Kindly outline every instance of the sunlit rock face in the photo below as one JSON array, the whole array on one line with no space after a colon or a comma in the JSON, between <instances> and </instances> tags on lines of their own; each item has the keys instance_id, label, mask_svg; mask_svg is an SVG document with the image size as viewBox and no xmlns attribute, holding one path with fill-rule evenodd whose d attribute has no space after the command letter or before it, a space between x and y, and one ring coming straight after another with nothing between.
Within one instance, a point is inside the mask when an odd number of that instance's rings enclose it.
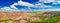
<instances>
[{"instance_id":1,"label":"sunlit rock face","mask_svg":"<svg viewBox=\"0 0 60 23\"><path fill-rule=\"evenodd\" d=\"M31 13L19 12L0 12L0 20L10 19L14 20L23 19L27 19L28 15L31 15Z\"/></svg>"}]
</instances>

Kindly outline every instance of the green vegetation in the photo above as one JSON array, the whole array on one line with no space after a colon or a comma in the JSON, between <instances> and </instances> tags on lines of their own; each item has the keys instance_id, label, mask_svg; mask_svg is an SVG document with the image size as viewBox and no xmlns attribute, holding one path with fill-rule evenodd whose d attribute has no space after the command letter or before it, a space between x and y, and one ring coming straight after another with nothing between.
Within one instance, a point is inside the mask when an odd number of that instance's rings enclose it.
<instances>
[{"instance_id":1,"label":"green vegetation","mask_svg":"<svg viewBox=\"0 0 60 23\"><path fill-rule=\"evenodd\" d=\"M29 23L56 23L59 19L60 21L60 16L56 16L58 17L48 18L46 21L44 17L42 20L43 21L31 21L30 19Z\"/></svg>"},{"instance_id":2,"label":"green vegetation","mask_svg":"<svg viewBox=\"0 0 60 23\"><path fill-rule=\"evenodd\" d=\"M58 15L55 16L55 17L52 18L47 18L47 19L46 18L42 16L40 17L42 19L42 21L38 21L38 22L37 21L31 21L31 23L55 23L60 20L60 16ZM33 12L38 15L38 14L43 14L43 12ZM51 12L55 14L60 14L60 12ZM46 20L45 20L46 19Z\"/></svg>"},{"instance_id":3,"label":"green vegetation","mask_svg":"<svg viewBox=\"0 0 60 23\"><path fill-rule=\"evenodd\" d=\"M10 21L7 19L5 20L0 20L0 22Z\"/></svg>"},{"instance_id":4,"label":"green vegetation","mask_svg":"<svg viewBox=\"0 0 60 23\"><path fill-rule=\"evenodd\" d=\"M43 14L45 12L31 12L36 14L40 15L38 14Z\"/></svg>"},{"instance_id":5,"label":"green vegetation","mask_svg":"<svg viewBox=\"0 0 60 23\"><path fill-rule=\"evenodd\" d=\"M50 18L46 21L49 23L56 23L59 19L60 21L60 16L56 16L58 17Z\"/></svg>"}]
</instances>

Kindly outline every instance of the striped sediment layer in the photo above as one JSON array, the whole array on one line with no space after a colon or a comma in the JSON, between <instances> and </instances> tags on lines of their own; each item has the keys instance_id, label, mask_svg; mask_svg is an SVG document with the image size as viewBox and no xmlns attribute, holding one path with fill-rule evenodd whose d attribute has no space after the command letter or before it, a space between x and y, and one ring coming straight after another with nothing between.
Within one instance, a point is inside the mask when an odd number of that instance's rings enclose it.
<instances>
[{"instance_id":1,"label":"striped sediment layer","mask_svg":"<svg viewBox=\"0 0 60 23\"><path fill-rule=\"evenodd\" d=\"M23 23L27 22L27 20L31 19L32 21L39 20L39 17L34 17L38 15L34 14L30 13L32 12L0 12L0 23Z\"/></svg>"},{"instance_id":2,"label":"striped sediment layer","mask_svg":"<svg viewBox=\"0 0 60 23\"><path fill-rule=\"evenodd\" d=\"M27 15L31 14L31 13L19 12L0 12L0 20L12 19L14 20L15 19L21 18L22 19L27 17Z\"/></svg>"}]
</instances>

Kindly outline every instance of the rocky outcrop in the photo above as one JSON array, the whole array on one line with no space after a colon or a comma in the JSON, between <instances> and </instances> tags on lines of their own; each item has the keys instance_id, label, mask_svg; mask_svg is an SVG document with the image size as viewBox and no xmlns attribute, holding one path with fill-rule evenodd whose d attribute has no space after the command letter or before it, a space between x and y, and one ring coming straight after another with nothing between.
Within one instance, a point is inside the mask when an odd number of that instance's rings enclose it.
<instances>
[{"instance_id":1,"label":"rocky outcrop","mask_svg":"<svg viewBox=\"0 0 60 23\"><path fill-rule=\"evenodd\" d=\"M21 18L19 19L27 18L28 15L31 15L31 13L19 12L0 12L0 20L3 19L12 19Z\"/></svg>"}]
</instances>

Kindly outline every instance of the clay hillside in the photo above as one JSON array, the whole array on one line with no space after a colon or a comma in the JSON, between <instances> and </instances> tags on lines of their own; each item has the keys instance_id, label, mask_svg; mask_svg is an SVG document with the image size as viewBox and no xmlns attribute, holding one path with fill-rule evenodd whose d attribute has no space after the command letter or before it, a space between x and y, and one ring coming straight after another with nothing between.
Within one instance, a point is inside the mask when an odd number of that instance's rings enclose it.
<instances>
[{"instance_id":1,"label":"clay hillside","mask_svg":"<svg viewBox=\"0 0 60 23\"><path fill-rule=\"evenodd\" d=\"M15 19L22 18L23 19L27 17L27 15L31 14L31 13L19 12L0 12L0 20L11 19Z\"/></svg>"}]
</instances>

